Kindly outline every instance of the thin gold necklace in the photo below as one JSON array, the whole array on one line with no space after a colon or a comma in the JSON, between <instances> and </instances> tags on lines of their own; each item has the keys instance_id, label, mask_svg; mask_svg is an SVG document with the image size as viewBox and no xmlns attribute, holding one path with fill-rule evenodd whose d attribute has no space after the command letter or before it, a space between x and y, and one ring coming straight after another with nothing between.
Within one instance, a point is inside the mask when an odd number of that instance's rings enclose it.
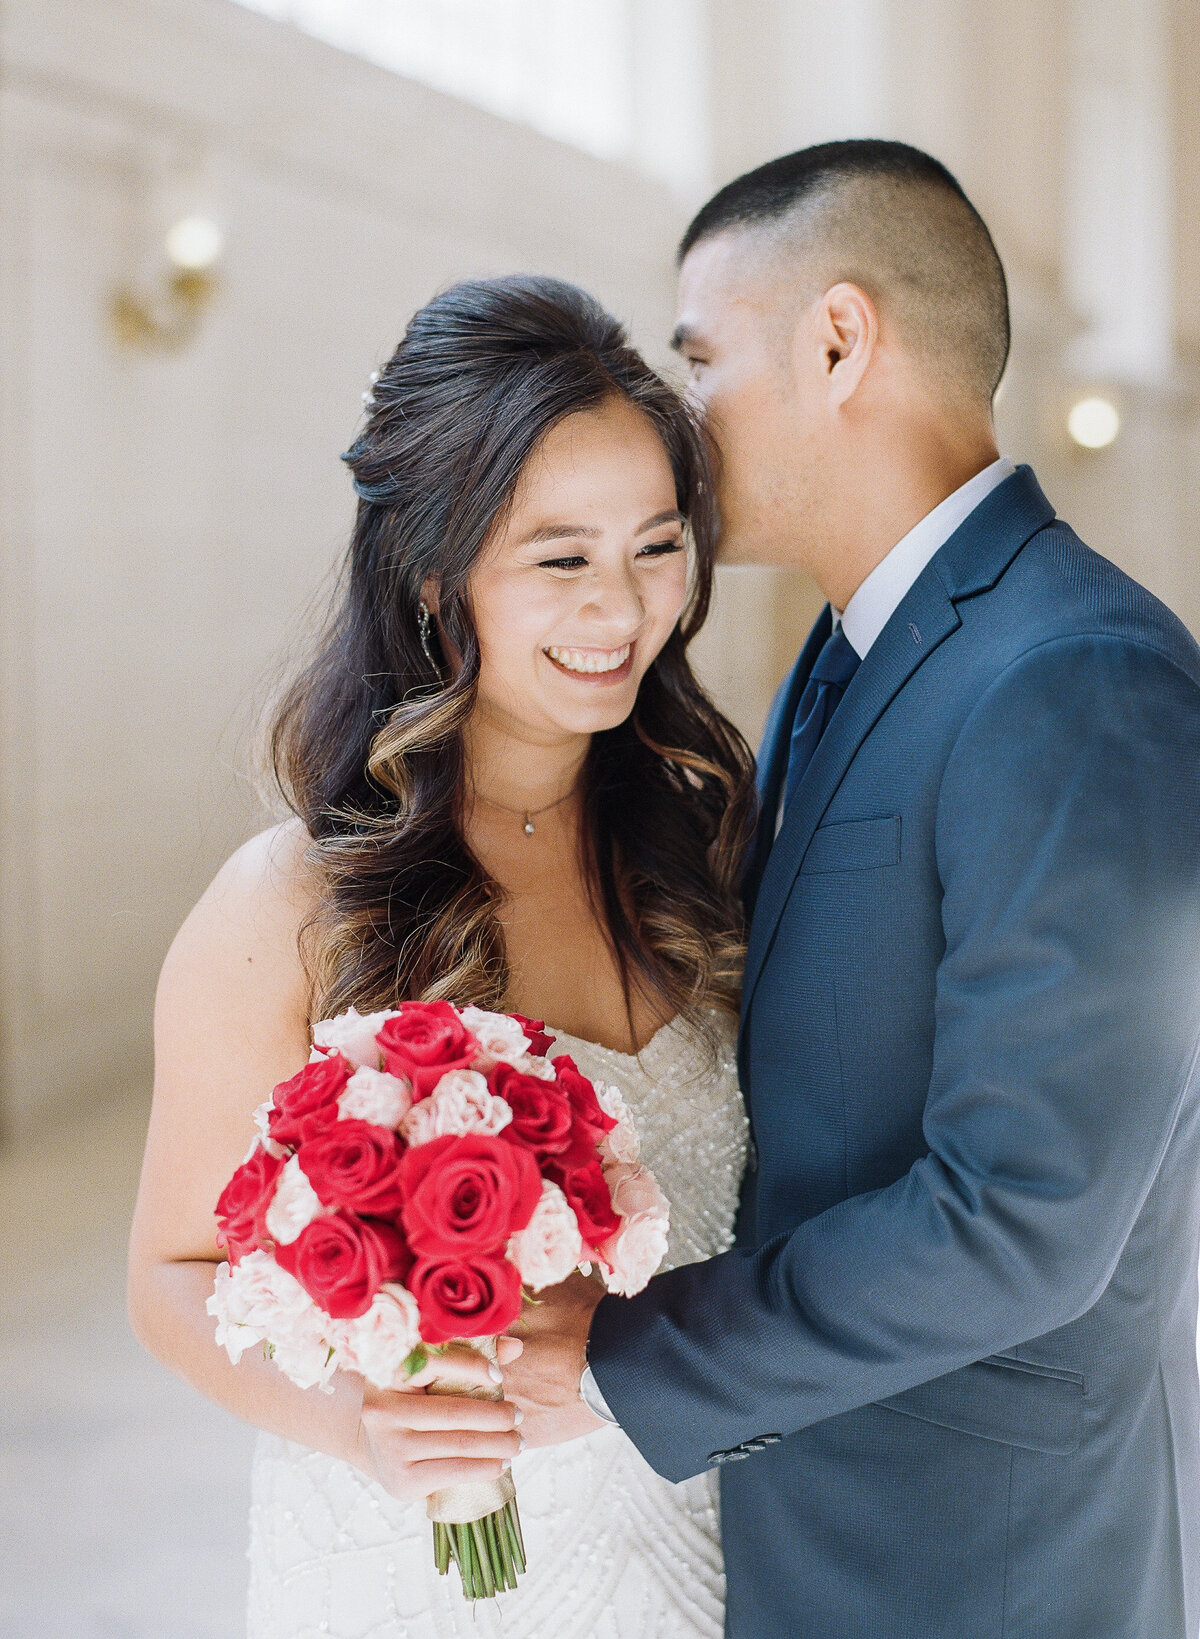
<instances>
[{"instance_id":1,"label":"thin gold necklace","mask_svg":"<svg viewBox=\"0 0 1200 1639\"><path fill-rule=\"evenodd\" d=\"M558 799L536 810L516 810L498 803L475 792L475 799L488 807L522 820L524 834L531 838L535 833L535 820L545 814L563 805L576 794L577 786Z\"/></svg>"}]
</instances>

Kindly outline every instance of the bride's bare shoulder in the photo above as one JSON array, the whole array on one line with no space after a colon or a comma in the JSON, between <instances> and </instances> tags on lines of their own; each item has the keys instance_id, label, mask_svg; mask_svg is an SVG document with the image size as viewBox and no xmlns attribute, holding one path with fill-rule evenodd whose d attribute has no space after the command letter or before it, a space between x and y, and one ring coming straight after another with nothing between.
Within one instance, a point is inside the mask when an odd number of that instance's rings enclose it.
<instances>
[{"instance_id":1,"label":"bride's bare shoulder","mask_svg":"<svg viewBox=\"0 0 1200 1639\"><path fill-rule=\"evenodd\" d=\"M291 819L263 831L242 845L223 865L181 927L164 966L164 984L186 977L189 989L202 974L205 984L235 983L259 992L264 987L301 997L304 980L299 944L301 930L315 903L320 888L308 858L310 836L300 820Z\"/></svg>"}]
</instances>

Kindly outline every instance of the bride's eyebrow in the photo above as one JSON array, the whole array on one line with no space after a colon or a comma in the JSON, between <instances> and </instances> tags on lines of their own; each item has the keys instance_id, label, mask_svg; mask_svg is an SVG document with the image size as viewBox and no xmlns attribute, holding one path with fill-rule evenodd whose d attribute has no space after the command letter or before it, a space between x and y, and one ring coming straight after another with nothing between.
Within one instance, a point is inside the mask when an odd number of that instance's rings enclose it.
<instances>
[{"instance_id":1,"label":"bride's eyebrow","mask_svg":"<svg viewBox=\"0 0 1200 1639\"><path fill-rule=\"evenodd\" d=\"M685 515L677 509L667 509L653 516L640 526L635 533L640 534L670 523L676 523L683 525L686 521Z\"/></svg>"},{"instance_id":2,"label":"bride's eyebrow","mask_svg":"<svg viewBox=\"0 0 1200 1639\"><path fill-rule=\"evenodd\" d=\"M601 535L601 530L595 527L565 523L552 523L540 527L525 538L522 544L531 545L560 540L577 538L594 539Z\"/></svg>"}]
</instances>

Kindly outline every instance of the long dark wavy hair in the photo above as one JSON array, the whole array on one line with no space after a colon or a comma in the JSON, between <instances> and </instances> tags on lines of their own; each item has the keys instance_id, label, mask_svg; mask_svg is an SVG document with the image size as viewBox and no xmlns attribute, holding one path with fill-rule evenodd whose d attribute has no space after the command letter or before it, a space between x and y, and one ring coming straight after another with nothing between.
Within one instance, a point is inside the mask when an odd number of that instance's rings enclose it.
<instances>
[{"instance_id":1,"label":"long dark wavy hair","mask_svg":"<svg viewBox=\"0 0 1200 1639\"><path fill-rule=\"evenodd\" d=\"M583 770L584 867L596 909L616 952L625 988L694 1019L710 1006L736 1007L744 948L738 879L753 808L752 757L739 732L710 704L685 655L709 608L715 529L710 455L702 433L680 399L631 348L622 327L585 291L547 277L510 277L459 283L418 310L372 391L364 426L346 456L360 501L332 618L311 662L289 687L273 719L270 743L275 778L307 830L320 890L301 937L314 1019L354 1005L364 1012L418 997L500 1008L509 985L505 943L497 910L503 891L469 850L462 825L465 767L462 730L473 710L480 656L468 600L468 578L540 440L563 418L620 395L647 415L663 441L693 544L692 588L680 622L642 681L634 713L622 725L594 735ZM456 656L456 669L432 663L419 638L421 587L431 576L438 587L438 627L431 648Z\"/></svg>"}]
</instances>

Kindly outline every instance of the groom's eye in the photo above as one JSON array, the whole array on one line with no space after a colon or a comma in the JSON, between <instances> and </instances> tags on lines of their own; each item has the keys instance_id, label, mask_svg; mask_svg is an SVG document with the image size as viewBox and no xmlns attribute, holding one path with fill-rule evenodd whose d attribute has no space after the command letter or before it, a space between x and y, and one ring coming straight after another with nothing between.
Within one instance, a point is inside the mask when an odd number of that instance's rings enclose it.
<instances>
[{"instance_id":1,"label":"groom's eye","mask_svg":"<svg viewBox=\"0 0 1200 1639\"><path fill-rule=\"evenodd\" d=\"M648 557L657 557L677 553L684 550L684 542L681 537L674 539L648 544L640 550L639 556Z\"/></svg>"}]
</instances>

